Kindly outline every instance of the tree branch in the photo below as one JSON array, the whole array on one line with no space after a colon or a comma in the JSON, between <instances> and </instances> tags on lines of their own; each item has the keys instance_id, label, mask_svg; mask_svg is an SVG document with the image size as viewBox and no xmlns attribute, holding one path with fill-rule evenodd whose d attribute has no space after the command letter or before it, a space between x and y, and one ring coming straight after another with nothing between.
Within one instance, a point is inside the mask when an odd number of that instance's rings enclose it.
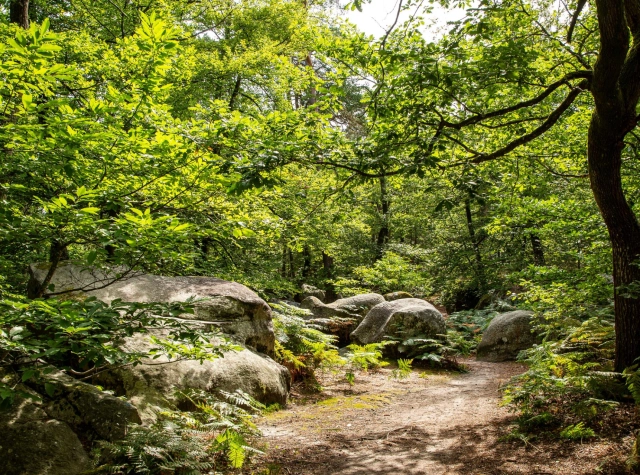
<instances>
[{"instance_id":1,"label":"tree branch","mask_svg":"<svg viewBox=\"0 0 640 475\"><path fill-rule=\"evenodd\" d=\"M475 124L487 119L501 116L528 107L539 104L556 90L562 86L569 83L569 80L581 78L590 80L592 76L592 72L587 70L582 71L576 71L566 75L561 79L551 84L539 95L533 98L516 104L512 106L486 113L473 116L459 122L455 123L444 121L444 126L449 128L460 129L466 126ZM586 88L588 85L588 81L583 81L579 87Z\"/></svg>"},{"instance_id":2,"label":"tree branch","mask_svg":"<svg viewBox=\"0 0 640 475\"><path fill-rule=\"evenodd\" d=\"M559 120L562 115L571 105L580 94L585 91L589 82L585 79L576 87L572 89L563 102L559 105L557 109L552 112L542 124L531 132L522 136L503 147L489 154L484 154L477 156L473 156L464 161L454 163L449 166L458 166L473 163L477 164L499 158L507 154L517 148L528 143L542 135L547 131Z\"/></svg>"},{"instance_id":3,"label":"tree branch","mask_svg":"<svg viewBox=\"0 0 640 475\"><path fill-rule=\"evenodd\" d=\"M570 25L568 30L567 37L567 43L571 43L574 30L580 14L587 2L586 0L579 0L575 11L572 17Z\"/></svg>"}]
</instances>

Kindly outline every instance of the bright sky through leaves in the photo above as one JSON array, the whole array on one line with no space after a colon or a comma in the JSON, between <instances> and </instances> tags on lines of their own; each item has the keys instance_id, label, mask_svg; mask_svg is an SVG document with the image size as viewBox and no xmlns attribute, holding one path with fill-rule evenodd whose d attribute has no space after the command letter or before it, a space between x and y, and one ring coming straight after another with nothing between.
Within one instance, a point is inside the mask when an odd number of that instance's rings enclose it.
<instances>
[{"instance_id":1,"label":"bright sky through leaves","mask_svg":"<svg viewBox=\"0 0 640 475\"><path fill-rule=\"evenodd\" d=\"M344 12L344 17L353 23L357 25L358 29L366 33L377 37L382 36L393 23L397 14L398 0L372 0L371 3L364 4L362 13L356 10ZM464 16L464 10L460 9L445 9L437 5L435 5L432 13L425 15L425 22L424 33L428 36L434 36L442 27L446 27L446 22L458 20ZM409 11L402 12L398 24L400 24L408 19L417 12L414 8Z\"/></svg>"}]
</instances>

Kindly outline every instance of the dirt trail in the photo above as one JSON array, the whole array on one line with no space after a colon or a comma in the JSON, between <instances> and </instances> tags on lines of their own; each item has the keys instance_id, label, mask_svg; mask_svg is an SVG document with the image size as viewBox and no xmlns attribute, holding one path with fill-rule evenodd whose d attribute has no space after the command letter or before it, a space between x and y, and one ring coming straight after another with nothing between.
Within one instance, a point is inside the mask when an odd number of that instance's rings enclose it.
<instances>
[{"instance_id":1,"label":"dirt trail","mask_svg":"<svg viewBox=\"0 0 640 475\"><path fill-rule=\"evenodd\" d=\"M511 363L484 363L471 360L465 362L471 372L460 375L426 375L417 370L407 380L393 380L390 368L360 376L353 387L331 378L322 381L325 387L324 398L314 402L299 403L262 419L259 424L267 445L266 454L249 473L288 475L466 474L593 474L605 459L619 455L621 445L602 442L584 445L559 441L543 444L499 441L500 436L506 434L513 416L500 405L499 386L523 370L522 366Z\"/></svg>"}]
</instances>

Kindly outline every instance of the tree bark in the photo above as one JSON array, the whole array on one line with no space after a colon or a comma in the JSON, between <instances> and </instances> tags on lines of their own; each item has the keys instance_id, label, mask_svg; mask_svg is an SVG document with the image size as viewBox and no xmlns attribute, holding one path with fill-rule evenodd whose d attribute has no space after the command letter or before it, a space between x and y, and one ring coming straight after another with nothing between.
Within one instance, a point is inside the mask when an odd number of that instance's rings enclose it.
<instances>
[{"instance_id":1,"label":"tree bark","mask_svg":"<svg viewBox=\"0 0 640 475\"><path fill-rule=\"evenodd\" d=\"M328 281L326 285L326 294L325 303L330 303L337 300L338 296L336 292L335 287L331 279L333 278L334 258L323 251L322 256L323 268L325 277Z\"/></svg>"},{"instance_id":2,"label":"tree bark","mask_svg":"<svg viewBox=\"0 0 640 475\"><path fill-rule=\"evenodd\" d=\"M289 267L289 275L290 279L295 277L295 273L294 258L292 250L289 247L287 250L288 255Z\"/></svg>"},{"instance_id":3,"label":"tree bark","mask_svg":"<svg viewBox=\"0 0 640 475\"><path fill-rule=\"evenodd\" d=\"M281 269L281 276L284 278L288 277L287 276L287 248L286 244L283 244L282 258Z\"/></svg>"},{"instance_id":4,"label":"tree bark","mask_svg":"<svg viewBox=\"0 0 640 475\"><path fill-rule=\"evenodd\" d=\"M303 260L302 277L305 278L309 276L311 272L311 268L312 260L310 247L306 244L303 249Z\"/></svg>"},{"instance_id":5,"label":"tree bark","mask_svg":"<svg viewBox=\"0 0 640 475\"><path fill-rule=\"evenodd\" d=\"M542 243L538 235L531 233L530 235L530 239L532 247L534 265L539 266L544 266L546 265L545 261L544 250L542 246Z\"/></svg>"},{"instance_id":6,"label":"tree bark","mask_svg":"<svg viewBox=\"0 0 640 475\"><path fill-rule=\"evenodd\" d=\"M15 23L25 29L29 29L29 0L12 0L10 4L10 22Z\"/></svg>"},{"instance_id":7,"label":"tree bark","mask_svg":"<svg viewBox=\"0 0 640 475\"><path fill-rule=\"evenodd\" d=\"M242 79L240 75L238 75L234 84L234 88L231 94L229 102L229 108L232 112L235 109L236 101L240 92L242 81Z\"/></svg>"},{"instance_id":8,"label":"tree bark","mask_svg":"<svg viewBox=\"0 0 640 475\"><path fill-rule=\"evenodd\" d=\"M376 244L376 261L383 257L384 249L385 245L388 241L390 236L389 223L389 216L390 202L387 187L387 178L383 176L379 178L380 192L380 204L381 226L377 235Z\"/></svg>"},{"instance_id":9,"label":"tree bark","mask_svg":"<svg viewBox=\"0 0 640 475\"><path fill-rule=\"evenodd\" d=\"M626 296L625 288L631 284L640 281L640 268L637 264L640 256L640 227L633 211L625 199L621 178L621 157L623 145L622 140L625 134L622 120L604 120L595 112L592 119L589 135L588 157L591 186L595 198L608 230L612 246L615 314L616 344L615 371L621 371L633 364L636 358L640 357L640 296Z\"/></svg>"},{"instance_id":10,"label":"tree bark","mask_svg":"<svg viewBox=\"0 0 640 475\"><path fill-rule=\"evenodd\" d=\"M620 371L633 364L640 355L640 296L629 292L629 286L640 281L640 268L637 263L640 256L640 226L624 195L621 177L622 156L625 136L637 126L636 108L640 97L640 7L637 1L623 0L595 0L600 38L600 46L590 87L595 103L588 134L588 158L590 182L595 199L608 230L612 246L614 289L616 341L615 370ZM633 38L633 47L629 47Z\"/></svg>"},{"instance_id":11,"label":"tree bark","mask_svg":"<svg viewBox=\"0 0 640 475\"><path fill-rule=\"evenodd\" d=\"M50 245L49 260L50 263L56 263L60 261L69 260L69 254L68 249L66 244L64 244L57 240L52 240Z\"/></svg>"},{"instance_id":12,"label":"tree bark","mask_svg":"<svg viewBox=\"0 0 640 475\"><path fill-rule=\"evenodd\" d=\"M470 198L465 199L465 209L467 225L470 237L473 247L476 266L476 273L478 281L478 286L480 293L484 292L486 285L484 266L480 249L480 243L476 233L472 215Z\"/></svg>"}]
</instances>

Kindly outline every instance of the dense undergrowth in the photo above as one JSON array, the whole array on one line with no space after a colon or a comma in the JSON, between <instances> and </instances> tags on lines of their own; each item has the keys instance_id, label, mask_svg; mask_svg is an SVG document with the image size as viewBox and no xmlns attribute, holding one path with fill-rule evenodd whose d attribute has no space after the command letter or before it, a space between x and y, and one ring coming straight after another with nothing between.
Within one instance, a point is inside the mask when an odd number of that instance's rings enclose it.
<instances>
[{"instance_id":1,"label":"dense undergrowth","mask_svg":"<svg viewBox=\"0 0 640 475\"><path fill-rule=\"evenodd\" d=\"M414 365L464 370L457 357L473 354L483 331L496 314L514 308L532 309L538 345L520 356L529 369L505 386L505 400L519 415L514 437L550 436L572 440L599 437L622 407L640 401L640 365L614 374L613 292L637 300L638 282L613 289L612 246L586 177L586 136L594 99L579 84L599 48L597 7L578 12L569 26L571 15L558 14L553 2L498 2L490 8L474 8L434 41L422 37L419 15L376 40L337 19L334 1L301 2L297 0L237 0L132 2L127 0L70 2L10 0L0 13L0 407L33 394L30 387L56 369L82 380L109 368L138 364L145 357L209 359L232 347L220 335L186 328L170 317L189 311L188 305L60 300L50 282L28 289L29 265L46 261L53 270L66 259L85 267L178 276L214 276L246 284L267 300L294 298L304 284L313 284L334 295L403 290L436 301L450 312L445 335L398 338L372 345L337 348L338 340L296 307L275 303L276 359L290 369L295 381L317 392L319 371L331 371L355 385L358 373L379 367L393 354L401 378ZM190 394L197 411L160 414L156 426L132 429L126 443L102 447L98 459L123 473L128 464L143 473L184 473L238 466L251 451L245 443L257 405L218 393L215 399ZM627 197L630 215L640 210L639 137L634 131L624 137L618 195ZM145 353L121 351L119 341L160 328L168 337L154 340L155 348ZM563 110L565 85L581 97ZM334 318L331 332L345 331L349 323ZM575 50L565 46L566 31L576 35Z\"/></svg>"}]
</instances>

